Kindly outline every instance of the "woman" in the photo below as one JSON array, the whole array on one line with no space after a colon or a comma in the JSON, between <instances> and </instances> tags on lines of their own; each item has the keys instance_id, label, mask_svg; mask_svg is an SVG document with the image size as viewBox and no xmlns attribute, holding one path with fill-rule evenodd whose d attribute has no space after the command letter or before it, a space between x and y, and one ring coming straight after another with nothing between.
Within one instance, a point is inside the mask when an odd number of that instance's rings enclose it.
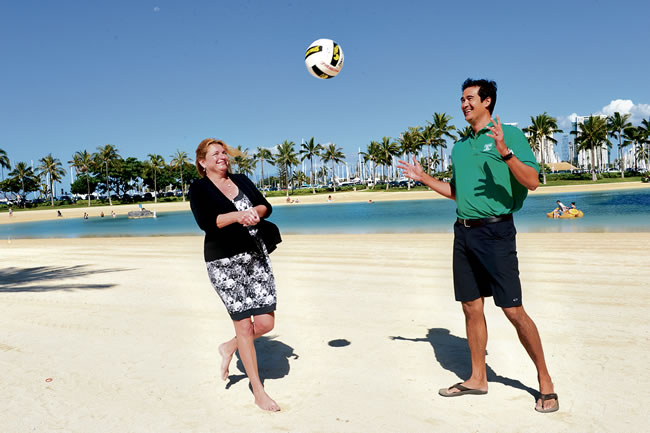
<instances>
[{"instance_id":1,"label":"woman","mask_svg":"<svg viewBox=\"0 0 650 433\"><path fill-rule=\"evenodd\" d=\"M200 143L196 151L196 166L202 178L192 183L189 193L191 209L200 228L205 231L204 256L211 283L223 301L234 323L235 337L219 346L218 351L222 357L221 378L227 380L229 365L234 353L238 350L253 391L255 402L261 409L278 412L281 408L266 393L259 377L254 340L273 329L276 304L276 288L268 254L281 240L277 227L264 219L271 214L272 207L250 180L243 174L231 174L229 170L229 157L240 153L219 140L207 138Z\"/></svg>"}]
</instances>

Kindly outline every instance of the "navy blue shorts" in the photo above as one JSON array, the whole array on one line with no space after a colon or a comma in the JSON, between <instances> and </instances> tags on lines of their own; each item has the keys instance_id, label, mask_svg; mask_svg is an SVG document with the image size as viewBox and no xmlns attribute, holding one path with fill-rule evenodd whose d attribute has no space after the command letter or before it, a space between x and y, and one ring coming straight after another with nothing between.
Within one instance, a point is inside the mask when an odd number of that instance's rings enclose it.
<instances>
[{"instance_id":1,"label":"navy blue shorts","mask_svg":"<svg viewBox=\"0 0 650 433\"><path fill-rule=\"evenodd\" d=\"M513 307L522 305L522 296L516 249L516 231L513 220L509 220L469 228L458 222L454 226L453 272L455 297L457 301L463 302L475 300L481 297L493 296L495 304L500 307Z\"/></svg>"}]
</instances>

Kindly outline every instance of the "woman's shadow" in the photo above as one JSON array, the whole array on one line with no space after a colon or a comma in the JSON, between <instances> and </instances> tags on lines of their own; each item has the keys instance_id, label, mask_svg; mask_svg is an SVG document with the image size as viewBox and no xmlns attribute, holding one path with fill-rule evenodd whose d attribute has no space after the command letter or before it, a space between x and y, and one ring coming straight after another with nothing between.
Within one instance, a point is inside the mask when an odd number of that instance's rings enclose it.
<instances>
[{"instance_id":1,"label":"woman's shadow","mask_svg":"<svg viewBox=\"0 0 650 433\"><path fill-rule=\"evenodd\" d=\"M256 339L254 343L257 355L258 368L260 379L263 384L265 379L279 379L289 374L290 369L289 358L298 359L299 355L295 354L293 348L279 341L275 340L276 337L263 336ZM228 376L227 389L241 380L247 377L238 350L235 354L237 358L236 368L243 374L232 374Z\"/></svg>"},{"instance_id":2,"label":"woman's shadow","mask_svg":"<svg viewBox=\"0 0 650 433\"><path fill-rule=\"evenodd\" d=\"M452 335L448 329L440 328L430 328L425 338L410 338L398 336L389 337L393 340L398 340L418 342L427 342L432 346L436 359L443 368L455 374L460 380L465 380L471 376L471 362L470 353L466 339ZM537 390L525 385L518 380L512 379L496 374L492 368L486 363L487 378L488 382L494 382L526 391L536 398L538 394Z\"/></svg>"}]
</instances>

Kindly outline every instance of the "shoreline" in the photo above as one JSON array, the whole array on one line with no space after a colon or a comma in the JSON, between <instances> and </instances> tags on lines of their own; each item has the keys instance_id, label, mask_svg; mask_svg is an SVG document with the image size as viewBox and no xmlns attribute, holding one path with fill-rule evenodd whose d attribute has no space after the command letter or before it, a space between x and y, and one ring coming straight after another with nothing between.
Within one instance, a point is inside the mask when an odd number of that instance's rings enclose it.
<instances>
[{"instance_id":1,"label":"shoreline","mask_svg":"<svg viewBox=\"0 0 650 433\"><path fill-rule=\"evenodd\" d=\"M322 204L327 203L327 197L331 194L333 203L353 203L388 201L413 200L445 199L433 191L391 191L361 190L359 191L347 191L328 194L304 195L289 196L293 203L286 203L286 196L269 197L268 200L272 206L279 206L307 204ZM541 187L534 191L530 191L529 195L543 195L610 191L625 190L650 189L648 185L641 182L624 182L626 183L566 185L560 186ZM83 218L84 211L91 217L98 217L102 211L106 218L111 218L111 211L115 211L117 215L124 215L130 211L140 209L138 204L107 206L80 206L76 208L67 208L61 209L64 218ZM15 211L10 218L7 212L0 213L0 224L55 220L59 218L56 212L58 208L21 211ZM146 209L159 213L166 212L187 211L191 209L188 202L146 203Z\"/></svg>"}]
</instances>

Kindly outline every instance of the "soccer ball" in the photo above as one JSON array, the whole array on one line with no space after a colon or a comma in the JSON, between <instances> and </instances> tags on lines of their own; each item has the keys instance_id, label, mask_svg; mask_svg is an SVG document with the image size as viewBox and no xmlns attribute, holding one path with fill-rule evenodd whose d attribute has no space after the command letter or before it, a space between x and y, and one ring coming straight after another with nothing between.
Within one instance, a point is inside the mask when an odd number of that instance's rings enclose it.
<instances>
[{"instance_id":1,"label":"soccer ball","mask_svg":"<svg viewBox=\"0 0 650 433\"><path fill-rule=\"evenodd\" d=\"M308 70L313 76L322 79L327 79L332 78L340 72L343 66L344 60L343 52L340 46L335 41L328 39L318 39L311 44L306 51L305 58L305 63Z\"/></svg>"}]
</instances>

